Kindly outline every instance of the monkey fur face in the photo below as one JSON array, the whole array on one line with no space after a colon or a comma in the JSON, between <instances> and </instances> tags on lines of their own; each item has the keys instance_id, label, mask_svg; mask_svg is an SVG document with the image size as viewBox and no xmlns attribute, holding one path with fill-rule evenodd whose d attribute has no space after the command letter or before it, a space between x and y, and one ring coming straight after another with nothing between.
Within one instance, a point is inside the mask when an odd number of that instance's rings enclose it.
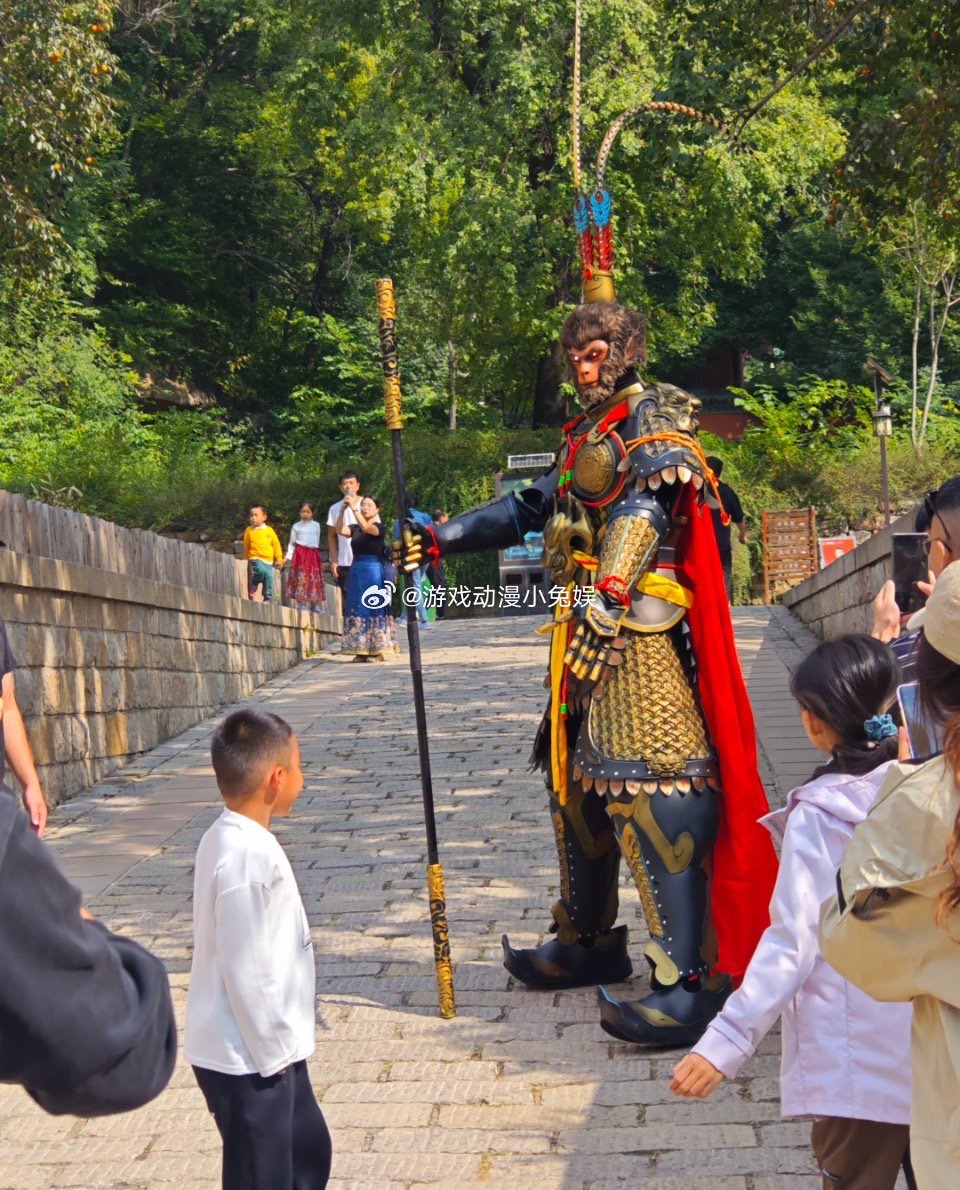
<instances>
[{"instance_id":1,"label":"monkey fur face","mask_svg":"<svg viewBox=\"0 0 960 1190\"><path fill-rule=\"evenodd\" d=\"M645 322L639 311L621 306L615 302L598 302L581 305L567 317L561 329L560 340L581 403L589 409L616 391L618 380L632 368L645 365L647 360Z\"/></svg>"}]
</instances>

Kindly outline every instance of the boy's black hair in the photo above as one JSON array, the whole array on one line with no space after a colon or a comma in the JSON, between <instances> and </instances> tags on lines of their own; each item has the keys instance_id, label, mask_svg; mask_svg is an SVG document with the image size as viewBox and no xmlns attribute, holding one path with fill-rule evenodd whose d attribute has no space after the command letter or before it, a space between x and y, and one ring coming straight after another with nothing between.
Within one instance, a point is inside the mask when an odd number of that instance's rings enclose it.
<instances>
[{"instance_id":1,"label":"boy's black hair","mask_svg":"<svg viewBox=\"0 0 960 1190\"><path fill-rule=\"evenodd\" d=\"M215 729L211 742L211 758L218 785L222 794L242 797L253 792L263 779L268 768L275 764L286 764L289 760L293 733L289 724L277 715L249 708L244 708L228 715Z\"/></svg>"},{"instance_id":2,"label":"boy's black hair","mask_svg":"<svg viewBox=\"0 0 960 1190\"><path fill-rule=\"evenodd\" d=\"M253 503L249 505L248 512L252 512L253 510L257 508L261 509L267 518L269 518L269 511L266 505L259 503Z\"/></svg>"},{"instance_id":3,"label":"boy's black hair","mask_svg":"<svg viewBox=\"0 0 960 1190\"><path fill-rule=\"evenodd\" d=\"M706 456L706 463L714 473L717 479L720 478L723 468L723 460L716 456Z\"/></svg>"},{"instance_id":4,"label":"boy's black hair","mask_svg":"<svg viewBox=\"0 0 960 1190\"><path fill-rule=\"evenodd\" d=\"M338 483L342 484L346 478L353 478L360 482L360 478L356 471L352 470L347 470L340 474Z\"/></svg>"},{"instance_id":5,"label":"boy's black hair","mask_svg":"<svg viewBox=\"0 0 960 1190\"><path fill-rule=\"evenodd\" d=\"M440 520L443 517L447 515L445 510L439 508L434 510L432 517L433 521L436 522Z\"/></svg>"},{"instance_id":6,"label":"boy's black hair","mask_svg":"<svg viewBox=\"0 0 960 1190\"><path fill-rule=\"evenodd\" d=\"M840 734L845 743L857 743L867 739L864 723L875 715L886 712L893 699L899 679L899 668L892 650L886 645L865 634L849 634L817 645L798 666L791 676L790 691L798 703Z\"/></svg>"}]
</instances>

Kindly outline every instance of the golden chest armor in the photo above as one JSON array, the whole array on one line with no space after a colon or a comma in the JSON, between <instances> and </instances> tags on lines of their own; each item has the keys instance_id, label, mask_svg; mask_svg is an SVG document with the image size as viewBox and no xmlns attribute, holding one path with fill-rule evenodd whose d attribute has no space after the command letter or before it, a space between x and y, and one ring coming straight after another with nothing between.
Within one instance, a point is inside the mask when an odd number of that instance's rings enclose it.
<instances>
[{"instance_id":1,"label":"golden chest armor","mask_svg":"<svg viewBox=\"0 0 960 1190\"><path fill-rule=\"evenodd\" d=\"M592 508L602 507L612 502L621 492L628 478L629 470L618 470L627 453L623 440L615 431L599 431L595 428L575 443L572 450L568 447L561 452L560 469L566 480L565 486L582 504Z\"/></svg>"}]
</instances>

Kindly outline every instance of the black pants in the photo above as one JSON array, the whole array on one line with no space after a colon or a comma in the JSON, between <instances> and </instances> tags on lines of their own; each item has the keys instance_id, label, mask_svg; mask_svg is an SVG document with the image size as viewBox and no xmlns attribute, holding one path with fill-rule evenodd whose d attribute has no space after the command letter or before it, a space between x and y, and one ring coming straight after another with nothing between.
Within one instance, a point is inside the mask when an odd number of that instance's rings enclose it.
<instances>
[{"instance_id":1,"label":"black pants","mask_svg":"<svg viewBox=\"0 0 960 1190\"><path fill-rule=\"evenodd\" d=\"M721 561L728 603L732 603L733 585L732 562L732 553L729 557L721 553Z\"/></svg>"},{"instance_id":2,"label":"black pants","mask_svg":"<svg viewBox=\"0 0 960 1190\"><path fill-rule=\"evenodd\" d=\"M313 1093L304 1060L293 1064L285 1073L265 1078L257 1074L229 1075L194 1066L195 1076L223 1141L222 1190L322 1190L327 1185L331 1166L331 1142L328 1128Z\"/></svg>"}]
</instances>

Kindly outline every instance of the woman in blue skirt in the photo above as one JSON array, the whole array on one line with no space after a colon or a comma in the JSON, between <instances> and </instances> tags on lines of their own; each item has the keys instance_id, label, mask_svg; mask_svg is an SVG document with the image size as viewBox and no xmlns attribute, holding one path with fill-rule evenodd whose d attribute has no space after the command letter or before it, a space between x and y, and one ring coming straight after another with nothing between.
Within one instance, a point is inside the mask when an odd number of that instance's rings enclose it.
<instances>
[{"instance_id":1,"label":"woman in blue skirt","mask_svg":"<svg viewBox=\"0 0 960 1190\"><path fill-rule=\"evenodd\" d=\"M344 627L341 653L353 656L354 661L383 661L385 652L398 652L394 621L391 611L392 588L385 585L383 554L383 530L377 499L368 495L361 498L356 496L344 498L344 508L349 507L356 518L357 524L344 525L344 510L340 512L336 527L337 532L351 539L353 554L344 602Z\"/></svg>"}]
</instances>

